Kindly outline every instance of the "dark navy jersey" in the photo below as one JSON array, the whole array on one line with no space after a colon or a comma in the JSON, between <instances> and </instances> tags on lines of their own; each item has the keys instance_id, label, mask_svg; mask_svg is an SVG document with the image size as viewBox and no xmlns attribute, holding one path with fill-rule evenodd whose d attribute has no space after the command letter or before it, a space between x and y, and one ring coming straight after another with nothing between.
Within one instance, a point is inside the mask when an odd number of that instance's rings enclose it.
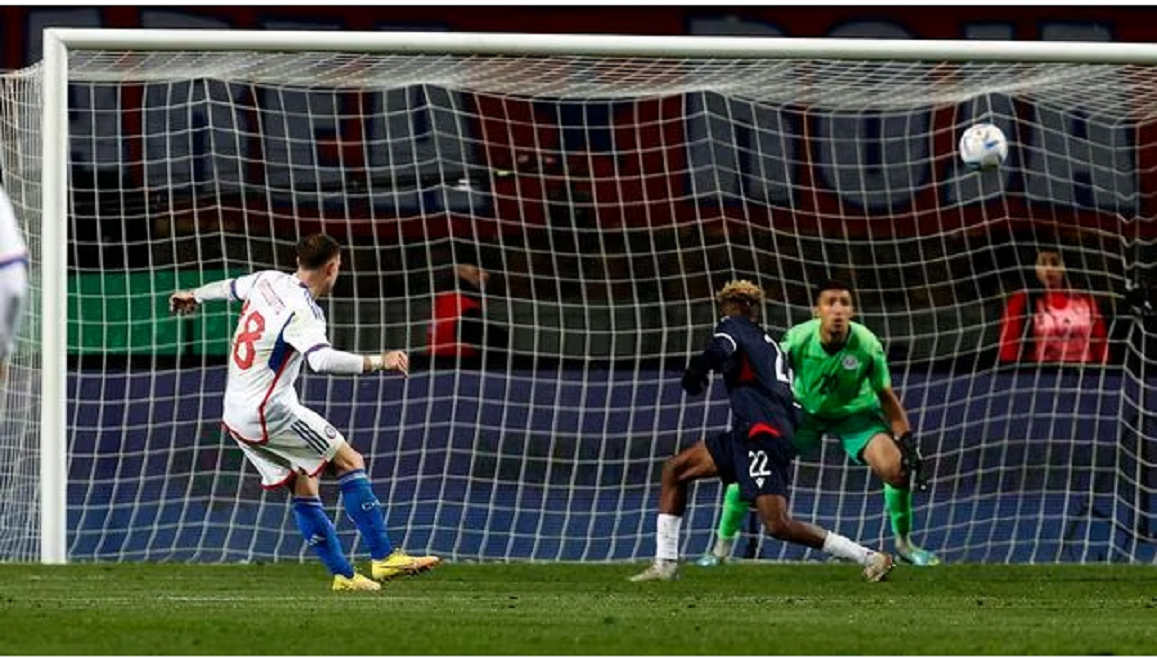
<instances>
[{"instance_id":1,"label":"dark navy jersey","mask_svg":"<svg viewBox=\"0 0 1157 658\"><path fill-rule=\"evenodd\" d=\"M730 399L734 426L753 426L760 423L772 422L781 427L795 427L795 417L791 365L776 341L757 324L745 317L730 316L723 319L715 328L712 339L702 354L693 359L688 371L705 379L707 370L713 370L722 374Z\"/></svg>"}]
</instances>

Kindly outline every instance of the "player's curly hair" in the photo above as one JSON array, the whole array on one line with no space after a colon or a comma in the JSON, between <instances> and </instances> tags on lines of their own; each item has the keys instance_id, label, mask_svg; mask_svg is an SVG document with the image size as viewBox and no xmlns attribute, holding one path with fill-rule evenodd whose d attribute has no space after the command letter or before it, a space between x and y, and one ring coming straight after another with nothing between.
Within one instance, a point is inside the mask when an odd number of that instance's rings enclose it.
<instances>
[{"instance_id":1,"label":"player's curly hair","mask_svg":"<svg viewBox=\"0 0 1157 658\"><path fill-rule=\"evenodd\" d=\"M729 315L734 314L733 311L745 314L753 320L757 318L763 301L763 292L760 287L748 280L731 280L717 293L717 301L724 314Z\"/></svg>"}]
</instances>

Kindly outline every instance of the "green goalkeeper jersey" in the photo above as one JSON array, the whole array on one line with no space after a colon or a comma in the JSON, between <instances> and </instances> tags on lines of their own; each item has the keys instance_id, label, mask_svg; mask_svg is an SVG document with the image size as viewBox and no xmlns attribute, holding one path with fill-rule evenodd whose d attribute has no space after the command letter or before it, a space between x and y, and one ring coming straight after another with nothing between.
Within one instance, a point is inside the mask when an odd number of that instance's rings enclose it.
<instances>
[{"instance_id":1,"label":"green goalkeeper jersey","mask_svg":"<svg viewBox=\"0 0 1157 658\"><path fill-rule=\"evenodd\" d=\"M883 345L870 330L858 323L851 322L848 340L838 352L831 354L821 344L820 319L814 319L792 327L784 336L781 345L790 358L794 372L794 392L797 400L806 412L824 419L836 419L879 408L878 392L892 385Z\"/></svg>"}]
</instances>

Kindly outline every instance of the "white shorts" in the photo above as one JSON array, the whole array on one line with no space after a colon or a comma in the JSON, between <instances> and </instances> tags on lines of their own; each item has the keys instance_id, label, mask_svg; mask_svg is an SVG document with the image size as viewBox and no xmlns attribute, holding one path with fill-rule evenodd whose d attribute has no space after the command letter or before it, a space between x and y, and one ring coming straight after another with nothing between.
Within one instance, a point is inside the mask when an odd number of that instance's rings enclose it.
<instances>
[{"instance_id":1,"label":"white shorts","mask_svg":"<svg viewBox=\"0 0 1157 658\"><path fill-rule=\"evenodd\" d=\"M28 282L27 266L23 260L6 263L0 269L0 361L5 360L14 351L17 335L21 326L25 310L25 300Z\"/></svg>"},{"instance_id":2,"label":"white shorts","mask_svg":"<svg viewBox=\"0 0 1157 658\"><path fill-rule=\"evenodd\" d=\"M271 489L284 485L293 475L316 476L334 456L345 442L344 436L317 413L302 406L294 412L295 417L279 424L282 429L269 432L269 439L264 442L247 441L229 427L224 426L260 474L262 488Z\"/></svg>"}]
</instances>

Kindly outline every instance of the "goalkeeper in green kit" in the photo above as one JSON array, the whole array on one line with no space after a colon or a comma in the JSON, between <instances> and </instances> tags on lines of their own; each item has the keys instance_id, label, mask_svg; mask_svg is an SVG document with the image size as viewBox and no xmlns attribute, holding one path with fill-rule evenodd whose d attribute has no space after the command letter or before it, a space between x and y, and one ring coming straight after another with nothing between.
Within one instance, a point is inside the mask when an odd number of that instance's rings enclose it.
<instances>
[{"instance_id":1,"label":"goalkeeper in green kit","mask_svg":"<svg viewBox=\"0 0 1157 658\"><path fill-rule=\"evenodd\" d=\"M790 359L795 373L793 391L804 412L795 434L794 445L803 454L818 446L825 434L837 437L853 463L866 464L884 481L885 500L895 538L895 550L901 560L917 566L939 565L939 558L911 542L912 519L912 488L926 490L921 453L913 436L905 410L891 386L891 377L882 344L868 328L851 320L855 312L851 287L831 280L820 287L815 296L814 319L791 327L780 344ZM713 566L728 558L749 506L741 501L736 485L727 487L717 539L710 553L699 559L700 566Z\"/></svg>"}]
</instances>

